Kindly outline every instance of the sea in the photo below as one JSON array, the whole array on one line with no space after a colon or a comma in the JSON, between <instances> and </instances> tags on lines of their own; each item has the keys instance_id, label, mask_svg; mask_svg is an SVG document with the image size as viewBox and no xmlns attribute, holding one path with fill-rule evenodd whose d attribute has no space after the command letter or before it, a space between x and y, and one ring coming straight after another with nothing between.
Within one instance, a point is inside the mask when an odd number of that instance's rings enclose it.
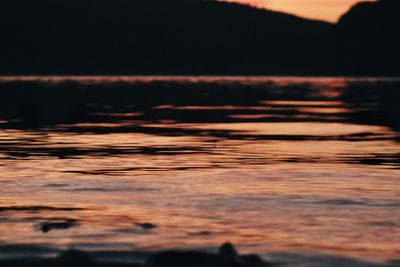
<instances>
[{"instance_id":1,"label":"sea","mask_svg":"<svg viewBox=\"0 0 400 267\"><path fill-rule=\"evenodd\" d=\"M241 253L255 253L282 266L344 266L399 266L400 255L400 78L368 77L157 76L1 76L0 85L0 258L47 257L66 249L84 250L103 260L143 261L146 254L162 250L184 250L214 251L225 242L232 242Z\"/></svg>"}]
</instances>

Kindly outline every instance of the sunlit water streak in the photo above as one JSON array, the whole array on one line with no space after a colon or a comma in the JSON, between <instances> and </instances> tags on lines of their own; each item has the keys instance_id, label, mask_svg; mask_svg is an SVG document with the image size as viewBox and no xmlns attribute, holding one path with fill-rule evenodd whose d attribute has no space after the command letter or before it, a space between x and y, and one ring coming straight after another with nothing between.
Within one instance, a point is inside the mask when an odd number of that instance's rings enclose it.
<instances>
[{"instance_id":1,"label":"sunlit water streak","mask_svg":"<svg viewBox=\"0 0 400 267\"><path fill-rule=\"evenodd\" d=\"M358 122L354 114L374 109L374 103L349 103L340 98L346 85L358 79L327 78L169 77L43 77L0 78L3 87L12 82L37 82L57 88L68 82L82 86L107 84L111 91L114 83L122 83L127 89L134 84L153 83L211 84L274 88L273 98L261 99L255 103L239 105L235 103L214 104L212 100L207 103L165 103L143 108L118 110L114 107L100 106L89 114L95 119L55 123L38 127L13 127L21 118L0 117L0 245L25 244L45 245L61 248L71 247L90 250L150 250L172 248L206 248L215 247L228 240L238 245L241 251L264 254L276 252L314 252L365 258L383 261L400 257L400 159L399 133L383 124ZM77 222L70 228L43 232L40 227L45 222L61 222L70 220ZM310 95L300 99L286 97L305 84L312 86ZM138 226L142 223L154 223L158 228L144 229ZM376 79L362 79L362 83L374 83ZM188 112L194 112L195 116L185 117Z\"/></svg>"}]
</instances>

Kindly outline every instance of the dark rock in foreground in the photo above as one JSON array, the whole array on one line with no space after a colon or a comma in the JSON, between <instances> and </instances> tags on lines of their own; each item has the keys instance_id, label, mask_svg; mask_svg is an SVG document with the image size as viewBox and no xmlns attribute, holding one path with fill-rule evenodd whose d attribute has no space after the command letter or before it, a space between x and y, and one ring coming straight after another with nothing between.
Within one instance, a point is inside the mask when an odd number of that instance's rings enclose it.
<instances>
[{"instance_id":1,"label":"dark rock in foreground","mask_svg":"<svg viewBox=\"0 0 400 267\"><path fill-rule=\"evenodd\" d=\"M168 267L172 266L177 267L185 267L189 266L194 267L250 267L254 266L255 267L267 266L269 265L256 255L250 255L240 256L236 251L232 244L227 243L220 247L218 254L194 252L177 252L173 251L167 252L162 252L150 258L145 265L145 267Z\"/></svg>"},{"instance_id":2,"label":"dark rock in foreground","mask_svg":"<svg viewBox=\"0 0 400 267\"><path fill-rule=\"evenodd\" d=\"M137 223L139 224L135 224L139 227L144 230L151 230L157 228L157 226L151 223Z\"/></svg>"},{"instance_id":3,"label":"dark rock in foreground","mask_svg":"<svg viewBox=\"0 0 400 267\"><path fill-rule=\"evenodd\" d=\"M169 251L161 252L149 257L144 265L146 267L259 267L270 266L256 255L248 255L240 256L236 251L233 245L228 243L221 246L217 254L199 252L181 251ZM56 258L52 259L32 260L24 260L24 259L0 261L0 266L3 267L144 267L138 264L97 262L90 254L80 251L70 250L61 254Z\"/></svg>"},{"instance_id":4,"label":"dark rock in foreground","mask_svg":"<svg viewBox=\"0 0 400 267\"><path fill-rule=\"evenodd\" d=\"M256 255L239 255L231 244L225 244L220 248L218 253L212 253L189 251L166 251L153 254L144 253L137 257L131 259L137 263L131 262L124 262L117 256L112 257L107 260L98 260L101 256L97 253L89 254L85 252L72 250L61 253L58 257L47 259L38 259L23 257L11 260L5 260L1 257L4 256L0 247L0 267L184 267L267 267L278 266L297 267L299 266L328 267L398 267L398 261L392 261L385 263L370 263L348 258L323 255L318 255L281 254L277 257L273 257L273 263L266 262Z\"/></svg>"},{"instance_id":5,"label":"dark rock in foreground","mask_svg":"<svg viewBox=\"0 0 400 267\"><path fill-rule=\"evenodd\" d=\"M50 266L59 267L69 267L76 266L95 267L99 265L96 262L91 256L86 253L78 251L67 251L59 256Z\"/></svg>"},{"instance_id":6,"label":"dark rock in foreground","mask_svg":"<svg viewBox=\"0 0 400 267\"><path fill-rule=\"evenodd\" d=\"M71 219L66 219L68 220L64 220L53 222L44 222L39 225L40 230L44 233L47 233L54 230L65 230L78 226L77 222L76 221Z\"/></svg>"}]
</instances>

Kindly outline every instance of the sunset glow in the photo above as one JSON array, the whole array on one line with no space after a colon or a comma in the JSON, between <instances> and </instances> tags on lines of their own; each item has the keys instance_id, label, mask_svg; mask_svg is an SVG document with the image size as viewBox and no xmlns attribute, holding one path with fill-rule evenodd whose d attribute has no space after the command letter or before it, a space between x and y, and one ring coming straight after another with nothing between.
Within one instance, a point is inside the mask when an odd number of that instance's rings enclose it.
<instances>
[{"instance_id":1,"label":"sunset glow","mask_svg":"<svg viewBox=\"0 0 400 267\"><path fill-rule=\"evenodd\" d=\"M15 0L1 2L0 95L0 267L105 267L230 267L328 266L369 267L400 267L400 106L395 100L400 98L400 46L398 39L400 0L70 0L50 1Z\"/></svg>"},{"instance_id":2,"label":"sunset glow","mask_svg":"<svg viewBox=\"0 0 400 267\"><path fill-rule=\"evenodd\" d=\"M336 22L340 17L343 14L353 5L358 2L362 2L359 0L229 0L232 2L237 2L249 4L259 7L264 7L269 9L274 10L290 13L300 16L308 18L324 20L332 22Z\"/></svg>"}]
</instances>

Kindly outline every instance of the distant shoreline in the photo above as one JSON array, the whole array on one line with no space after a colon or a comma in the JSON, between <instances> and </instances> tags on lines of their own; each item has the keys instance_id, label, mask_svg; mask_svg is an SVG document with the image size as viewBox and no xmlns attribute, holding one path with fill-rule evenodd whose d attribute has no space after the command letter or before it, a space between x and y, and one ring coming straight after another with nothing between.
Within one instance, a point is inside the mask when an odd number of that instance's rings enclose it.
<instances>
[{"instance_id":1,"label":"distant shoreline","mask_svg":"<svg viewBox=\"0 0 400 267\"><path fill-rule=\"evenodd\" d=\"M39 78L42 77L82 77L86 78L91 77L133 77L131 78L139 77L157 77L161 78L180 77L185 77L224 78L238 78L242 77L257 78L352 78L356 79L373 78L379 78L400 79L400 74L396 75L338 75L334 74L330 75L324 75L312 74L308 75L288 74L167 74L163 73L159 74L156 73L152 74L139 74L135 73L129 74L96 74L98 73L90 74L53 74L0 74L0 79L10 78L25 77Z\"/></svg>"}]
</instances>

